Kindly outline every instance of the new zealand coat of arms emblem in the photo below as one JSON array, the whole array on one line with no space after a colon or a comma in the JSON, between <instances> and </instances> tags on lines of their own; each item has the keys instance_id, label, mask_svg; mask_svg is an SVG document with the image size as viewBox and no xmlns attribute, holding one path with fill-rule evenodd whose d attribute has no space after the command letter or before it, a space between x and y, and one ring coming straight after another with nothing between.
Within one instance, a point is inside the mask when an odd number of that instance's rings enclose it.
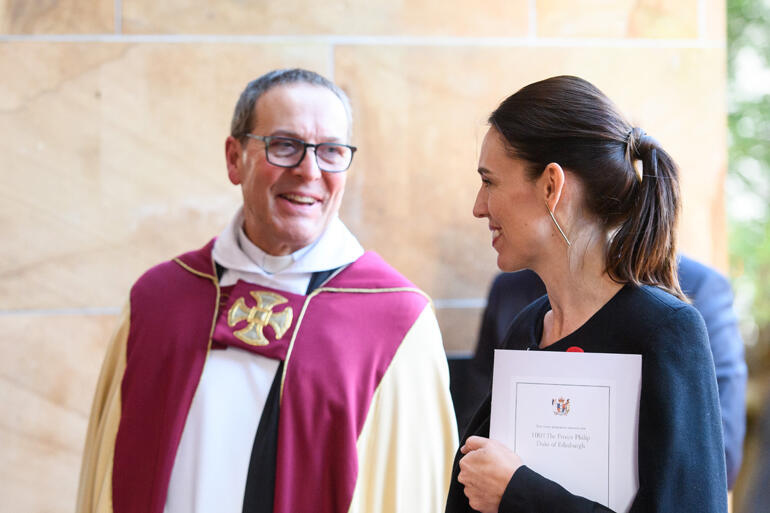
<instances>
[{"instance_id":1,"label":"new zealand coat of arms emblem","mask_svg":"<svg viewBox=\"0 0 770 513\"><path fill-rule=\"evenodd\" d=\"M568 414L570 410L570 399L568 398L559 397L558 399L552 399L553 411L554 415L558 415L562 416Z\"/></svg>"}]
</instances>

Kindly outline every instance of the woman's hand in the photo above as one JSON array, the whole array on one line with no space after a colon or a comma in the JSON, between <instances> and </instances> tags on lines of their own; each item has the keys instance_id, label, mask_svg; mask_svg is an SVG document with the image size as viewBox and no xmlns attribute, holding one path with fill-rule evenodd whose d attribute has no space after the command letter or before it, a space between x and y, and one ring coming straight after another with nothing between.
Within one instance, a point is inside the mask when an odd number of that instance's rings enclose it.
<instances>
[{"instance_id":1,"label":"woman's hand","mask_svg":"<svg viewBox=\"0 0 770 513\"><path fill-rule=\"evenodd\" d=\"M460 459L458 481L464 485L464 493L468 497L470 506L481 513L497 513L504 492L513 474L523 463L519 456L499 442L478 436L470 436L460 450L465 455Z\"/></svg>"}]
</instances>

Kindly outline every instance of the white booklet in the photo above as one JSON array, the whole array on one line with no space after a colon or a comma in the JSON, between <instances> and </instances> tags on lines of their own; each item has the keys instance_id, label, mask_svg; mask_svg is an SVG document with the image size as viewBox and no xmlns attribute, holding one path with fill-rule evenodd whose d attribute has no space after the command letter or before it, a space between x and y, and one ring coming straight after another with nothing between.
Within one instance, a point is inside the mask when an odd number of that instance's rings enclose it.
<instances>
[{"instance_id":1,"label":"white booklet","mask_svg":"<svg viewBox=\"0 0 770 513\"><path fill-rule=\"evenodd\" d=\"M638 488L637 452L639 407L641 387L641 355L542 351L495 350L490 428L490 438L500 441L519 455L529 468L556 482L571 492L602 504L617 512L628 511Z\"/></svg>"}]
</instances>

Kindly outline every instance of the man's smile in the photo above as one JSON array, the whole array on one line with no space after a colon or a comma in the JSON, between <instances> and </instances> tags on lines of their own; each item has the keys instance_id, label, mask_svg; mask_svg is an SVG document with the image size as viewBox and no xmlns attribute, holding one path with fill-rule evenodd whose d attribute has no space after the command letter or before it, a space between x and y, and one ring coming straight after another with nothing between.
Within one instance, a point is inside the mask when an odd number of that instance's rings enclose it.
<instances>
[{"instance_id":1,"label":"man's smile","mask_svg":"<svg viewBox=\"0 0 770 513\"><path fill-rule=\"evenodd\" d=\"M320 201L313 197L306 195L295 193L284 193L278 196L292 203L302 205L312 205Z\"/></svg>"}]
</instances>

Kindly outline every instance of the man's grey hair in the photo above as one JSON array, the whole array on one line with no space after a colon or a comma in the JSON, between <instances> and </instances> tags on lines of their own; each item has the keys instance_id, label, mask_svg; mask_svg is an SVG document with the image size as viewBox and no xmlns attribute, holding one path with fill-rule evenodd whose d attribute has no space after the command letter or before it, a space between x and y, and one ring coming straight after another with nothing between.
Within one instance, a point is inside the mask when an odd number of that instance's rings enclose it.
<instances>
[{"instance_id":1,"label":"man's grey hair","mask_svg":"<svg viewBox=\"0 0 770 513\"><path fill-rule=\"evenodd\" d=\"M304 83L323 87L334 93L342 102L348 118L349 134L352 128L352 110L350 102L345 92L331 81L317 73L304 69L294 68L275 70L267 73L250 82L241 94L235 108L231 124L231 136L243 141L246 134L252 130L256 123L255 105L260 97L270 89L277 86L298 83Z\"/></svg>"}]
</instances>

